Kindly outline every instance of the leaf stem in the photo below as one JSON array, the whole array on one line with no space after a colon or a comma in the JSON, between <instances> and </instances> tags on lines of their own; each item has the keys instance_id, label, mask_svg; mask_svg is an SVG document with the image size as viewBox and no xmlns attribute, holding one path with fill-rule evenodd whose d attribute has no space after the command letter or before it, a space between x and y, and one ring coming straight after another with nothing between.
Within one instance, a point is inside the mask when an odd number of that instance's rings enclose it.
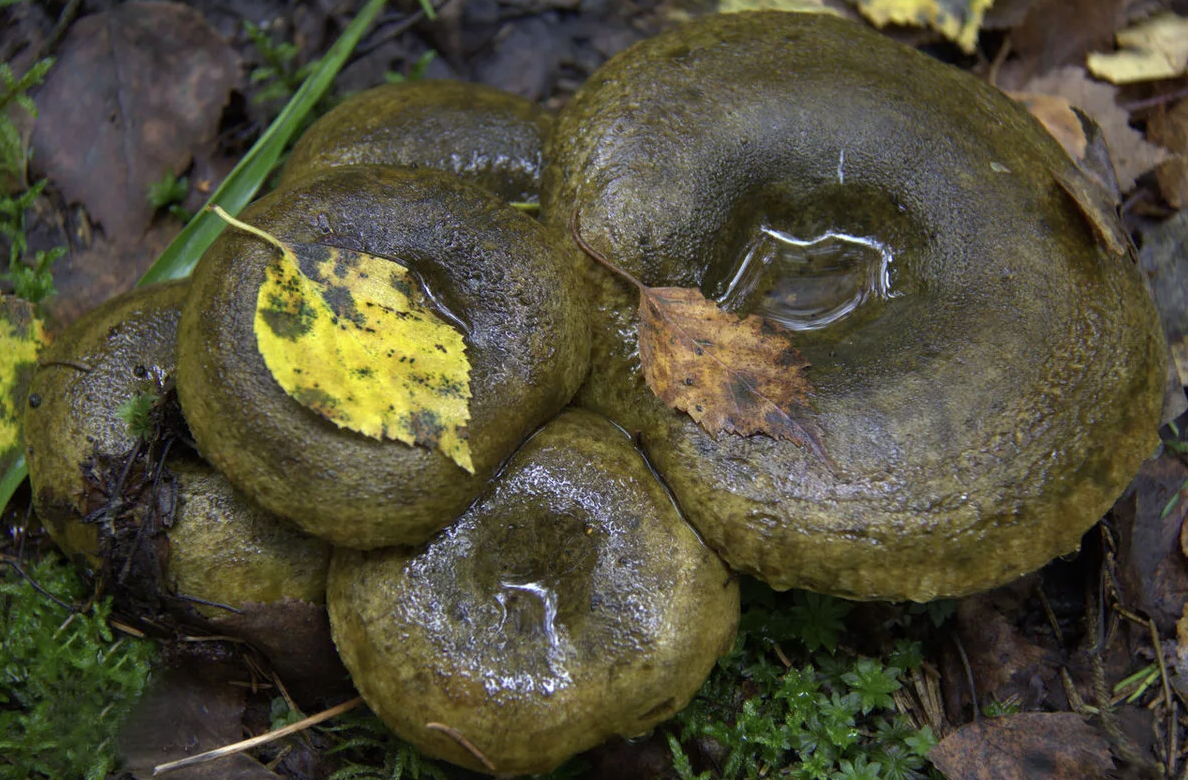
<instances>
[{"instance_id":1,"label":"leaf stem","mask_svg":"<svg viewBox=\"0 0 1188 780\"><path fill-rule=\"evenodd\" d=\"M579 209L575 208L571 214L569 227L575 241L584 252L613 273L627 280L639 289L642 294L646 295L650 294L650 289L637 278L628 272L614 265L585 241L580 232L579 215Z\"/></svg>"},{"instance_id":2,"label":"leaf stem","mask_svg":"<svg viewBox=\"0 0 1188 780\"><path fill-rule=\"evenodd\" d=\"M278 239L262 229L239 220L229 214L217 204L213 204L207 207L234 228L260 238L276 248L283 254L287 251L286 247Z\"/></svg>"}]
</instances>

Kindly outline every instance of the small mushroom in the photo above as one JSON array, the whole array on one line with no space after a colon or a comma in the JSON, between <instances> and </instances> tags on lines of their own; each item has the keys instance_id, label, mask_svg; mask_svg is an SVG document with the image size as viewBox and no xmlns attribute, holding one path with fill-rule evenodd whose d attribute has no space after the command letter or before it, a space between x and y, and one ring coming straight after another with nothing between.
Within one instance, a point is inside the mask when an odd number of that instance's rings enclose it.
<instances>
[{"instance_id":1,"label":"small mushroom","mask_svg":"<svg viewBox=\"0 0 1188 780\"><path fill-rule=\"evenodd\" d=\"M636 291L600 267L584 262L594 302L593 369L578 400L634 431L694 525L736 570L756 574L778 588L801 587L850 597L925 600L989 589L1069 551L1118 496L1157 441L1165 349L1155 312L1126 246L1097 238L1124 233L1109 214L1087 215L1073 195L1083 175L1033 117L992 86L853 23L826 15L754 12L709 16L631 47L595 73L559 116L547 151L542 214L554 233L567 236L575 208L588 244L649 286L693 287L737 312L762 314L796 332L793 341L811 364L809 406L794 413L818 432L823 452L765 436L714 435L658 400L642 380L636 336Z\"/></svg>"},{"instance_id":2,"label":"small mushroom","mask_svg":"<svg viewBox=\"0 0 1188 780\"><path fill-rule=\"evenodd\" d=\"M331 567L328 601L335 641L354 682L372 709L400 735L426 753L476 770L508 775L544 772L613 735L638 736L683 708L697 691L718 657L731 648L738 618L738 580L698 538L625 433L591 411L567 411L544 427L517 452L487 494L422 549L395 548L366 552L337 548Z\"/></svg>"}]
</instances>

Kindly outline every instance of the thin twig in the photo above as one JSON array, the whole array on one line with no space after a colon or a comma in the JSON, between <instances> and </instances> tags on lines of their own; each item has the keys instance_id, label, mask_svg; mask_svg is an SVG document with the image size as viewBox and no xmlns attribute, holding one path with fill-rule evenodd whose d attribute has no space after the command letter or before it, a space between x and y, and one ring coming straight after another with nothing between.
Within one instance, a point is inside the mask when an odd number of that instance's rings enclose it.
<instances>
[{"instance_id":1,"label":"thin twig","mask_svg":"<svg viewBox=\"0 0 1188 780\"><path fill-rule=\"evenodd\" d=\"M248 750L278 739L349 711L363 702L361 696L355 698L276 730L204 753L156 766L153 771L153 776L158 776L179 769L205 763Z\"/></svg>"},{"instance_id":2,"label":"thin twig","mask_svg":"<svg viewBox=\"0 0 1188 780\"><path fill-rule=\"evenodd\" d=\"M10 566L38 592L72 613L76 611L74 606L63 601L45 589L38 583L27 573L22 569L17 560L6 555L0 557L0 562L6 563Z\"/></svg>"},{"instance_id":3,"label":"thin twig","mask_svg":"<svg viewBox=\"0 0 1188 780\"><path fill-rule=\"evenodd\" d=\"M453 739L464 748L477 758L488 771L493 774L497 774L497 770L490 760L472 743L459 731L447 725L436 722L430 722L425 724L425 728L442 732Z\"/></svg>"},{"instance_id":4,"label":"thin twig","mask_svg":"<svg viewBox=\"0 0 1188 780\"><path fill-rule=\"evenodd\" d=\"M958 635L954 634L952 638L957 649L965 671L970 690L973 713L973 721L976 722L980 720L979 705L976 687L972 668L968 656Z\"/></svg>"}]
</instances>

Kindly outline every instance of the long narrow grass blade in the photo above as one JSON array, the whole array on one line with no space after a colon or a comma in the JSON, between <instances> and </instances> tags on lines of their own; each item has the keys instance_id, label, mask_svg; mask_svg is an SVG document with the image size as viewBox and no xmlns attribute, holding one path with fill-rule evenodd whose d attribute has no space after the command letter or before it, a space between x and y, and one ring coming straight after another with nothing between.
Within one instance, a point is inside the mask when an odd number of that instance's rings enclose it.
<instances>
[{"instance_id":1,"label":"long narrow grass blade","mask_svg":"<svg viewBox=\"0 0 1188 780\"><path fill-rule=\"evenodd\" d=\"M300 126L304 118L322 96L385 4L387 0L370 0L346 29L265 132L241 160L207 202L208 206L217 204L232 215L238 214L252 199L276 163L287 143ZM187 276L202 255L227 224L204 207L187 225L140 280L138 284L143 285Z\"/></svg>"},{"instance_id":2,"label":"long narrow grass blade","mask_svg":"<svg viewBox=\"0 0 1188 780\"><path fill-rule=\"evenodd\" d=\"M5 509L16 490L26 477L28 473L25 457L22 453L9 467L0 479L0 513Z\"/></svg>"}]
</instances>

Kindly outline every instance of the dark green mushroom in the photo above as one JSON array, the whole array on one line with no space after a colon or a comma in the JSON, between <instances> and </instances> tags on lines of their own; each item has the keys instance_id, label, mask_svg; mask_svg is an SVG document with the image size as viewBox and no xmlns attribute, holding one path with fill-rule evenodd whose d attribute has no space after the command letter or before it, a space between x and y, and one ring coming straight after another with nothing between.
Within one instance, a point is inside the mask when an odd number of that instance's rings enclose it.
<instances>
[{"instance_id":1,"label":"dark green mushroom","mask_svg":"<svg viewBox=\"0 0 1188 780\"><path fill-rule=\"evenodd\" d=\"M330 111L304 132L292 151L282 175L282 186L304 175L342 165L377 164L443 170L494 192L510 202L537 202L539 195L543 144L552 122L551 114L529 100L485 85L456 81L423 80L379 86L357 94Z\"/></svg>"},{"instance_id":2,"label":"dark green mushroom","mask_svg":"<svg viewBox=\"0 0 1188 780\"><path fill-rule=\"evenodd\" d=\"M43 355L28 390L28 405L23 422L34 510L51 536L69 556L80 557L93 567L102 568L98 523L80 522L107 501L105 480L114 481L138 438L120 409L136 399L160 396L174 368L177 325L188 287L186 282L173 282L121 295L76 321L59 336Z\"/></svg>"},{"instance_id":3,"label":"dark green mushroom","mask_svg":"<svg viewBox=\"0 0 1188 780\"><path fill-rule=\"evenodd\" d=\"M635 332L637 291L584 258L594 306L593 369L579 400L640 434L643 446L702 536L736 569L758 575L776 588L801 587L855 598L928 599L990 589L1077 547L1081 536L1115 500L1157 442L1166 351L1153 307L1131 257L1097 238L1123 232L1110 215L1087 217L1071 194L1092 186L1036 120L995 88L862 27L825 15L759 12L711 16L636 45L597 71L560 114L547 153L542 212L548 225L579 254L568 229L574 211L591 246L647 285L696 288L739 314L760 313L788 327L811 366L809 404L795 413L824 450L763 436L715 435L657 400L641 376Z\"/></svg>"},{"instance_id":4,"label":"dark green mushroom","mask_svg":"<svg viewBox=\"0 0 1188 780\"><path fill-rule=\"evenodd\" d=\"M259 352L253 326L259 289L276 249L259 238L226 232L203 257L194 273L191 292L180 325L177 386L181 403L200 452L236 485L269 510L293 520L306 531L340 545L361 548L420 543L454 519L480 494L499 465L537 428L570 401L588 366L588 329L585 302L575 273L541 226L494 195L441 171L380 166L343 166L300 180L257 201L240 218L288 242L314 242L347 248L399 262L409 268L440 315L462 331L470 365L469 446L475 470L471 475L435 448L374 439L337 425L289 397L269 372Z\"/></svg>"},{"instance_id":5,"label":"dark green mushroom","mask_svg":"<svg viewBox=\"0 0 1188 780\"><path fill-rule=\"evenodd\" d=\"M715 663L732 646L739 610L737 579L682 518L673 501L625 433L591 411L574 410L551 421L519 450L483 497L422 549L335 550L327 599L335 641L354 682L371 708L401 736L426 753L475 770L507 775L543 772L614 735L638 736L685 707Z\"/></svg>"}]
</instances>

